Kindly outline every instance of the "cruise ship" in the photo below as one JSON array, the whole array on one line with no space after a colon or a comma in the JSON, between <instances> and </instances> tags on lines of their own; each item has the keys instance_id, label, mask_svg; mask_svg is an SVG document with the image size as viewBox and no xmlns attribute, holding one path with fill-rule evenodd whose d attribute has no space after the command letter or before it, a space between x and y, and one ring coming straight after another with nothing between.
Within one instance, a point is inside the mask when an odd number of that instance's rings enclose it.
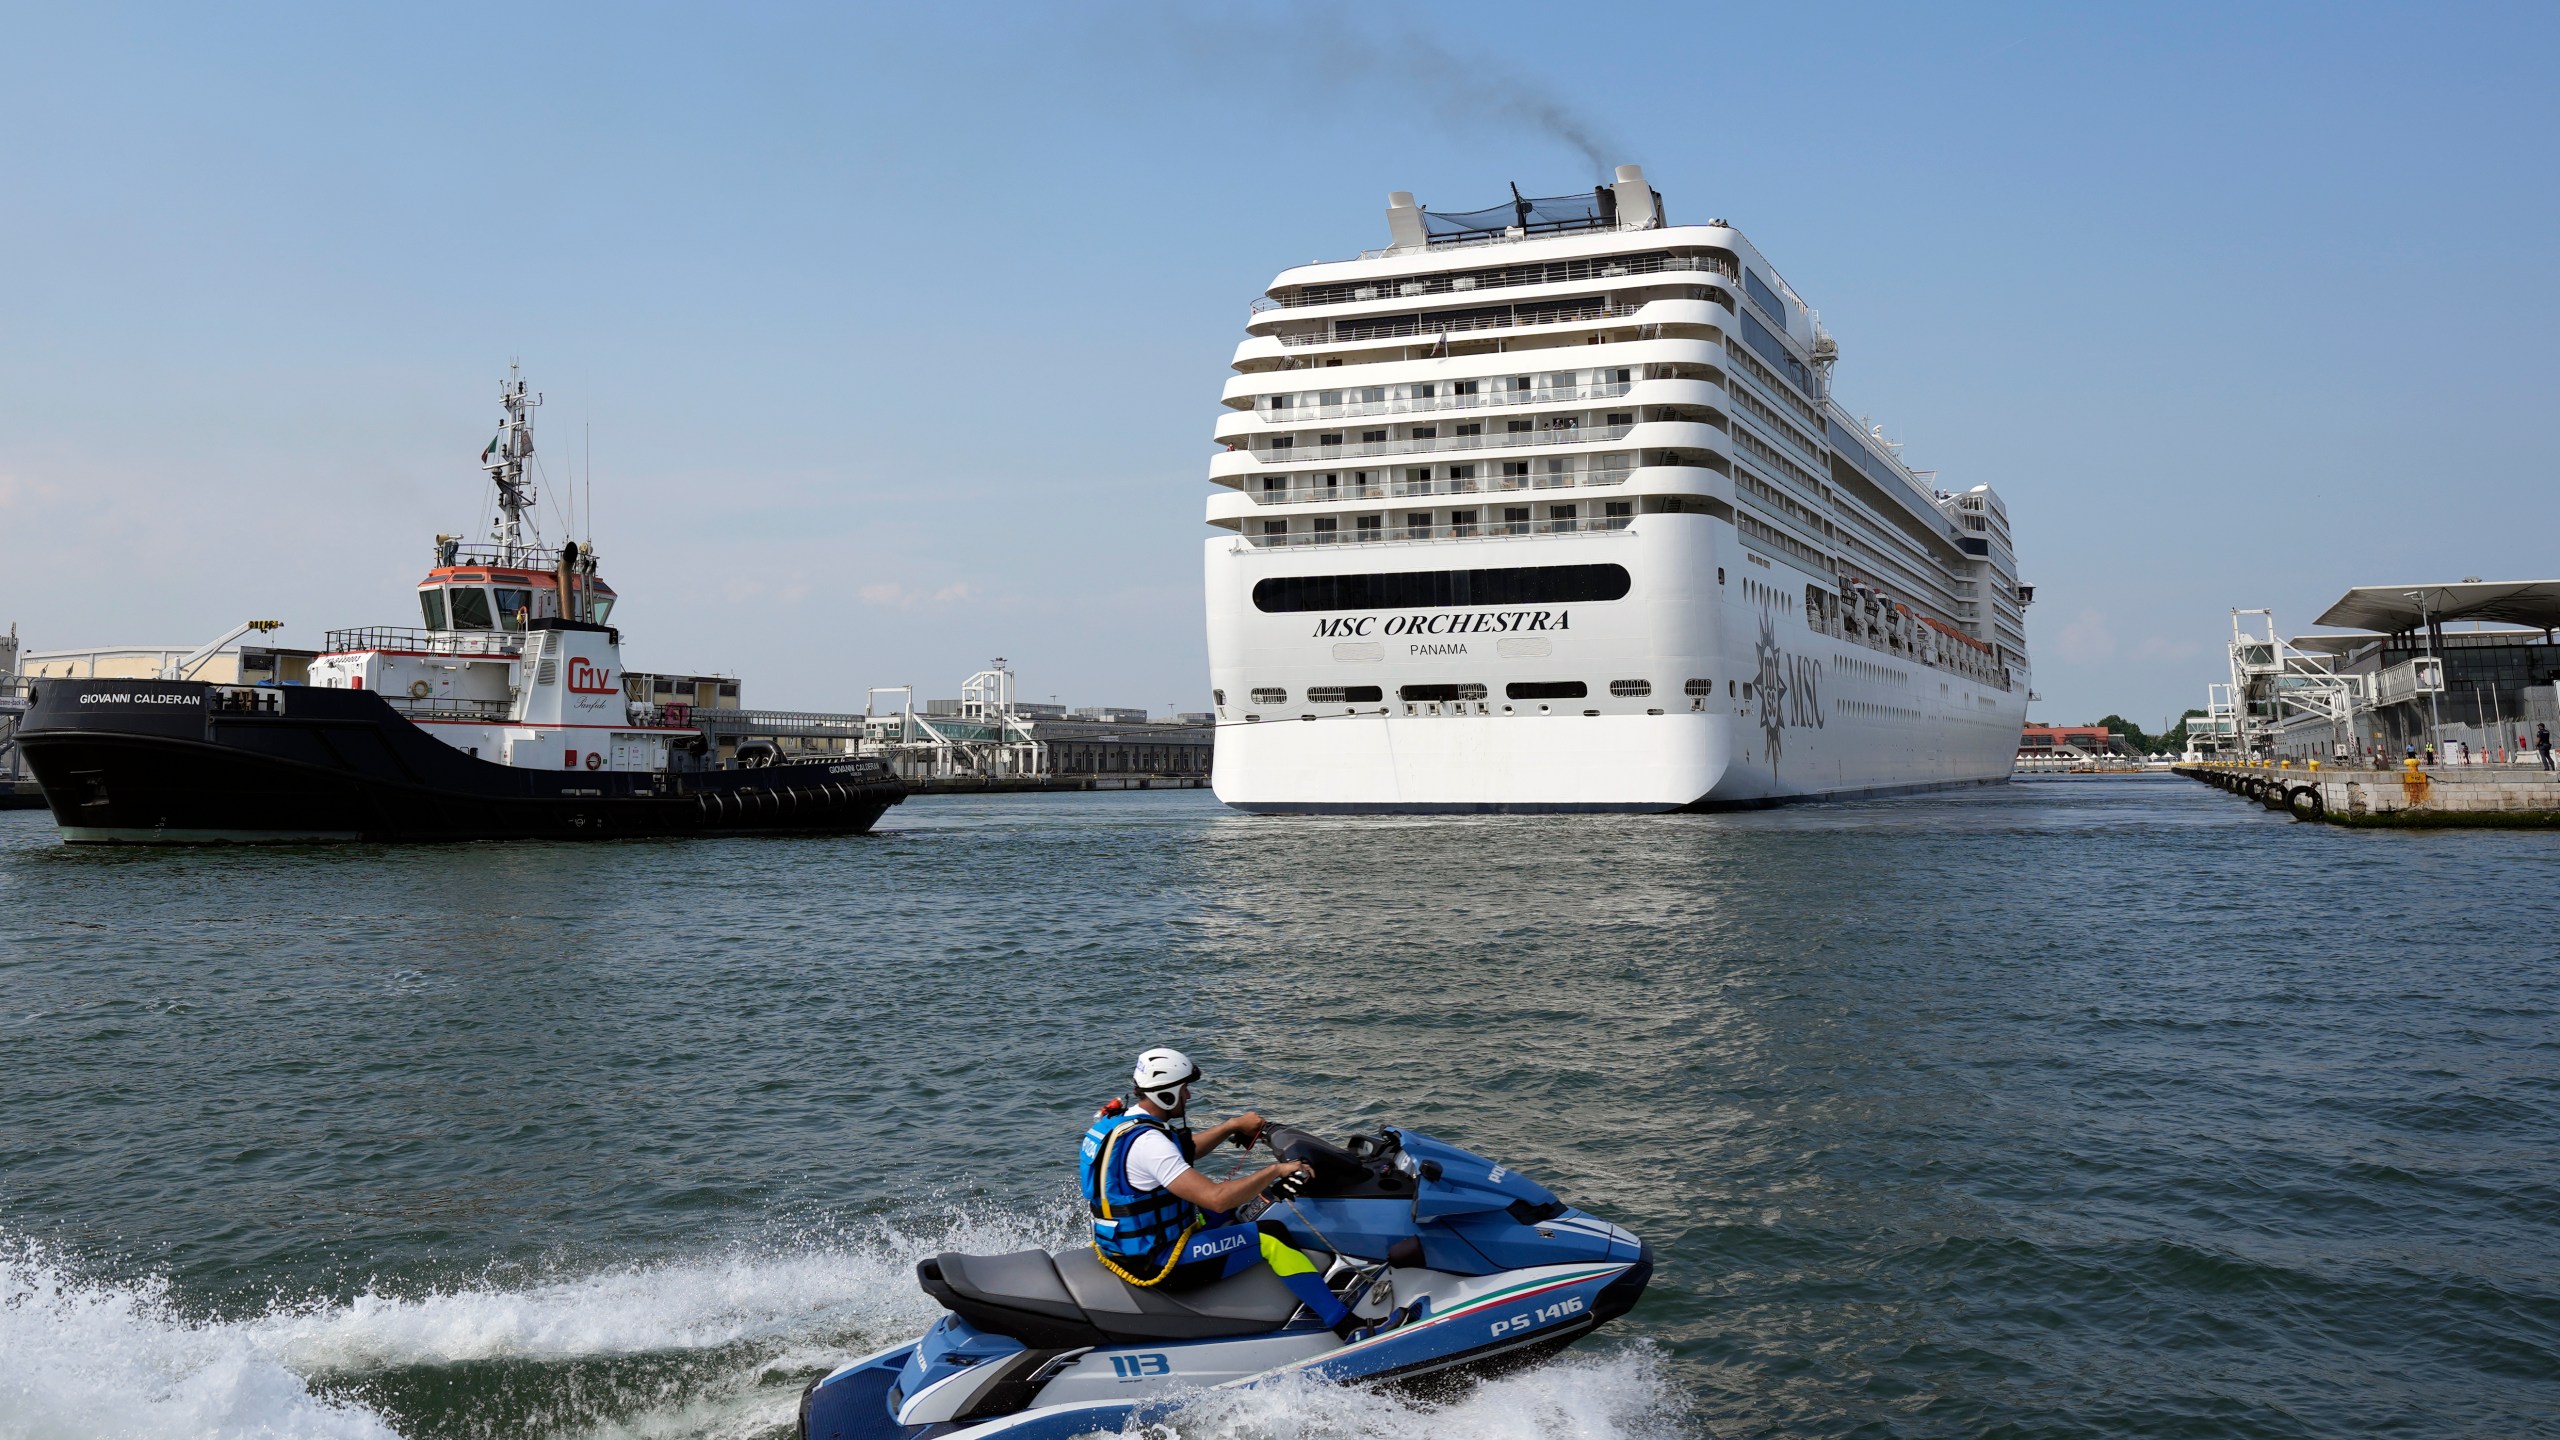
<instances>
[{"instance_id":1,"label":"cruise ship","mask_svg":"<svg viewBox=\"0 0 2560 1440\"><path fill-rule=\"evenodd\" d=\"M1676 226L1636 165L1589 192L1444 213L1392 194L1385 248L1282 271L1253 305L1224 393L1204 555L1207 631L1218 727L1212 784L1224 802L1253 812L1676 812L1997 782L2010 777L2030 691L2024 608L2004 503L1987 485L1950 491L1832 396L1838 347L1796 291L1727 221Z\"/></svg>"}]
</instances>

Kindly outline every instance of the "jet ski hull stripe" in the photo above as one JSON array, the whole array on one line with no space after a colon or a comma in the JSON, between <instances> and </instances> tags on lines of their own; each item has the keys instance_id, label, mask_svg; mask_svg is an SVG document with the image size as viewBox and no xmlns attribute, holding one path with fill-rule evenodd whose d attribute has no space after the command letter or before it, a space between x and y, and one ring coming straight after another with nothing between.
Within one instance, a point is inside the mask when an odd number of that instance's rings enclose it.
<instances>
[{"instance_id":1,"label":"jet ski hull stripe","mask_svg":"<svg viewBox=\"0 0 2560 1440\"><path fill-rule=\"evenodd\" d=\"M1288 1368L1299 1368L1330 1362L1403 1336L1408 1336L1500 1303L1522 1300L1553 1290L1580 1285L1616 1270L1623 1271L1626 1265L1591 1270L1551 1280L1526 1282L1522 1285L1476 1298L1448 1311L1431 1315L1419 1322L1399 1327Z\"/></svg>"}]
</instances>

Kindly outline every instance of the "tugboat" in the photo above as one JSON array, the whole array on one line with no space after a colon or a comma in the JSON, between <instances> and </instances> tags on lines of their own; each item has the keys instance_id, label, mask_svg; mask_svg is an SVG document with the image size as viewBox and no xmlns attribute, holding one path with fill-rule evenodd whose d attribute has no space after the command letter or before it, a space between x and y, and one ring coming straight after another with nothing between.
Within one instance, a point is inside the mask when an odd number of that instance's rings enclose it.
<instances>
[{"instance_id":1,"label":"tugboat","mask_svg":"<svg viewBox=\"0 0 2560 1440\"><path fill-rule=\"evenodd\" d=\"M46 680L35 685L17 740L67 843L152 843L590 839L772 833L864 833L907 793L880 758L851 754L785 762L768 749L724 762L682 705L640 705L626 690L618 630L606 622L616 602L592 548L544 546L532 523L532 411L541 401L512 370L500 394L506 420L481 459L496 490L498 517L484 546L439 534L432 568L418 587L424 626L333 630L306 686L229 685L177 680Z\"/></svg>"}]
</instances>

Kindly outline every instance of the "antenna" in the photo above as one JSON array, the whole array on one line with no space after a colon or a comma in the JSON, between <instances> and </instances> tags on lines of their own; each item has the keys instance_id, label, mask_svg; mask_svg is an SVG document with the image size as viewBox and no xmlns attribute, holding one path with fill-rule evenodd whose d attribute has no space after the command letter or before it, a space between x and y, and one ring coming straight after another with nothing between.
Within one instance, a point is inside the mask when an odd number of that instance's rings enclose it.
<instances>
[{"instance_id":1,"label":"antenna","mask_svg":"<svg viewBox=\"0 0 2560 1440\"><path fill-rule=\"evenodd\" d=\"M528 393L517 362L511 361L509 378L502 383L501 402L506 417L497 436L483 449L482 462L497 490L499 514L491 533L501 552L501 564L515 564L526 547L526 523L535 501L535 488L525 465L533 454L532 410L544 402L540 393ZM539 544L537 516L534 543Z\"/></svg>"}]
</instances>

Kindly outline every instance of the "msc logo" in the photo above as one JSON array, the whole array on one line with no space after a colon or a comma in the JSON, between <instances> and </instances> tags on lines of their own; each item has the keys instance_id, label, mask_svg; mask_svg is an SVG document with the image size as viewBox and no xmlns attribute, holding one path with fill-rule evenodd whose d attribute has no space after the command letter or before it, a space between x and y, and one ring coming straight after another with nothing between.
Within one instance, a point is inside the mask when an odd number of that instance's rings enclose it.
<instances>
[{"instance_id":1,"label":"msc logo","mask_svg":"<svg viewBox=\"0 0 2560 1440\"><path fill-rule=\"evenodd\" d=\"M586 694L611 694L614 688L609 668L595 666L582 657L574 657L568 662L567 687L572 692Z\"/></svg>"}]
</instances>

